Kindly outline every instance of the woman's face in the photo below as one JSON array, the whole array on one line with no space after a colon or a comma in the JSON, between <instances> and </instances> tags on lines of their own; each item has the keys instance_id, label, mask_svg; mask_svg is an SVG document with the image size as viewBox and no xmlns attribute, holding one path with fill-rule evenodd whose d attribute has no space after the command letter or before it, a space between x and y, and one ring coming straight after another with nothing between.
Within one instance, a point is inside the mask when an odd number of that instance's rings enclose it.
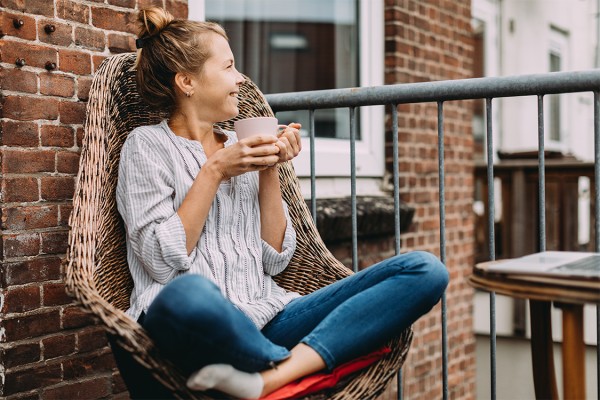
<instances>
[{"instance_id":1,"label":"woman's face","mask_svg":"<svg viewBox=\"0 0 600 400\"><path fill-rule=\"evenodd\" d=\"M197 76L197 89L193 98L197 101L198 111L203 119L213 122L219 122L227 120L237 116L238 112L238 97L240 85L244 82L244 78L236 69L234 63L234 57L227 40L221 36L215 33L209 33L207 39L210 57L207 60Z\"/></svg>"}]
</instances>

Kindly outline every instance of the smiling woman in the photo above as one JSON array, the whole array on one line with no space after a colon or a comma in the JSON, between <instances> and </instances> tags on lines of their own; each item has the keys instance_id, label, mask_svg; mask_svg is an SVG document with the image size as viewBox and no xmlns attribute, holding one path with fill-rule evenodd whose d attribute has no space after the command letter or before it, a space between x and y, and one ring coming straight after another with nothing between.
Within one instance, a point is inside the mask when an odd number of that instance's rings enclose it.
<instances>
[{"instance_id":1,"label":"smiling woman","mask_svg":"<svg viewBox=\"0 0 600 400\"><path fill-rule=\"evenodd\" d=\"M296 235L279 182L279 164L293 160L301 151L299 124L284 125L275 136L267 132L238 140L237 133L220 129L214 124L238 116L238 90L245 80L238 71L224 31L216 24L175 19L162 9L152 8L139 11L141 27L137 67L137 80L141 96L149 103L169 110L168 118L156 125L136 127L126 138L121 153L116 194L117 206L126 227L127 259L134 285L128 314L142 325L164 355L189 377L186 385L193 390L216 389L233 397L259 398L299 378L324 369L329 370L379 348L402 332L438 301L447 284L448 275L443 265L432 255L421 252L399 255L304 296L280 287L273 278L286 269L296 249Z\"/></svg>"}]
</instances>

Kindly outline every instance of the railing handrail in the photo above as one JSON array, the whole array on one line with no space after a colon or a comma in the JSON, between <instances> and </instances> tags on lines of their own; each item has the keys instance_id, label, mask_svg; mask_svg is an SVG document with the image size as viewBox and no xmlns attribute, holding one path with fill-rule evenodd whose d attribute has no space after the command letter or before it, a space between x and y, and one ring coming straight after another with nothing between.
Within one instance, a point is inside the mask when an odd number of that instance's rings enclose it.
<instances>
[{"instance_id":1,"label":"railing handrail","mask_svg":"<svg viewBox=\"0 0 600 400\"><path fill-rule=\"evenodd\" d=\"M266 95L267 100L274 111L290 111L294 110L368 106L386 104L395 104L490 98L526 96L531 95L594 91L600 90L600 69L594 70L557 72L500 77L488 77L399 84L364 87L270 94Z\"/></svg>"}]
</instances>

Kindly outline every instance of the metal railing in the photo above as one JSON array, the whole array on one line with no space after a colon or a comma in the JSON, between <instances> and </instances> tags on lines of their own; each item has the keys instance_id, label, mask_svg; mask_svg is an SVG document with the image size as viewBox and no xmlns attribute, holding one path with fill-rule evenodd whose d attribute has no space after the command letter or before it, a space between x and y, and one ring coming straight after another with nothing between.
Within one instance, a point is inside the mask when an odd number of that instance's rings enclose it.
<instances>
[{"instance_id":1,"label":"metal railing","mask_svg":"<svg viewBox=\"0 0 600 400\"><path fill-rule=\"evenodd\" d=\"M311 206L313 217L316 221L315 170L315 109L348 108L350 112L350 141L352 232L352 268L357 269L356 152L357 129L354 116L358 108L365 106L382 105L390 107L392 124L393 165L398 166L398 105L403 104L432 102L437 104L438 156L440 228L440 254L442 262L446 264L445 199L444 174L444 103L448 101L485 99L487 173L489 213L488 222L489 260L495 260L494 203L493 126L492 113L493 99L506 97L537 96L538 116L538 143L539 247L541 252L546 249L545 191L545 157L544 96L551 94L593 92L595 164L594 191L595 217L595 251L600 251L600 71L562 72L505 77L496 77L390 85L383 86L274 94L265 96L275 112L303 110L309 110L309 120L311 187ZM496 299L494 293L490 293L490 348L491 398L496 399ZM443 398L448 399L448 351L446 294L442 298L442 352ZM395 224L395 246L396 254L400 253L400 225L399 176L398 167L393 167ZM600 350L597 350L598 382L600 387ZM398 379L398 398L402 398L401 375ZM600 307L596 306L596 323L600 324ZM600 345L600 326L597 326L597 340Z\"/></svg>"}]
</instances>

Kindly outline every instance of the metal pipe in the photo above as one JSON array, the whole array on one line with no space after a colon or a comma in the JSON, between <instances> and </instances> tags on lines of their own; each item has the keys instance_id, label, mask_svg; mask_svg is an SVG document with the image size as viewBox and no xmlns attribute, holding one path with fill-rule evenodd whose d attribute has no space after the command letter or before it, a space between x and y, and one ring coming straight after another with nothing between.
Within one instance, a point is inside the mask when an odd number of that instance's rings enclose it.
<instances>
[{"instance_id":1,"label":"metal pipe","mask_svg":"<svg viewBox=\"0 0 600 400\"><path fill-rule=\"evenodd\" d=\"M488 192L488 213L489 245L490 261L495 260L495 210L494 187L493 156L492 102L492 98L486 98L486 126L487 148L487 170ZM491 399L496 400L496 309L495 292L490 292L489 298L490 308L490 383Z\"/></svg>"},{"instance_id":2,"label":"metal pipe","mask_svg":"<svg viewBox=\"0 0 600 400\"><path fill-rule=\"evenodd\" d=\"M349 111L350 125L350 150L351 172L351 198L352 232L352 266L354 272L358 272L358 253L357 248L358 244L357 235L358 230L357 225L357 210L356 187L356 131L356 125L355 116L356 110L354 107L350 107Z\"/></svg>"},{"instance_id":3,"label":"metal pipe","mask_svg":"<svg viewBox=\"0 0 600 400\"><path fill-rule=\"evenodd\" d=\"M318 109L344 107L354 107L395 103L396 104L504 97L509 97L573 92L588 91L593 91L600 87L600 70L595 70L570 72L558 72L507 77L490 77L443 81L388 85L369 87L337 89L275 94L270 94L266 96L269 105L276 111L284 111L306 109Z\"/></svg>"},{"instance_id":4,"label":"metal pipe","mask_svg":"<svg viewBox=\"0 0 600 400\"><path fill-rule=\"evenodd\" d=\"M546 251L546 229L545 206L545 140L543 95L538 95L538 177L539 175L538 184L538 195L539 239L539 247L540 251Z\"/></svg>"},{"instance_id":5,"label":"metal pipe","mask_svg":"<svg viewBox=\"0 0 600 400\"><path fill-rule=\"evenodd\" d=\"M446 266L446 248L445 225L446 216L445 213L445 183L444 150L444 129L443 102L439 101L438 104L438 172L439 198L440 239L440 255L442 263ZM444 292L441 300L442 308L441 312L442 328L442 367L443 389L443 399L448 400L448 348L447 325L447 315L446 292Z\"/></svg>"},{"instance_id":6,"label":"metal pipe","mask_svg":"<svg viewBox=\"0 0 600 400\"><path fill-rule=\"evenodd\" d=\"M317 227L317 213L316 198L317 200L316 191L316 170L315 166L316 162L315 151L315 110L310 108L309 113L309 123L310 155L310 175L311 197L311 210L313 221Z\"/></svg>"}]
</instances>

